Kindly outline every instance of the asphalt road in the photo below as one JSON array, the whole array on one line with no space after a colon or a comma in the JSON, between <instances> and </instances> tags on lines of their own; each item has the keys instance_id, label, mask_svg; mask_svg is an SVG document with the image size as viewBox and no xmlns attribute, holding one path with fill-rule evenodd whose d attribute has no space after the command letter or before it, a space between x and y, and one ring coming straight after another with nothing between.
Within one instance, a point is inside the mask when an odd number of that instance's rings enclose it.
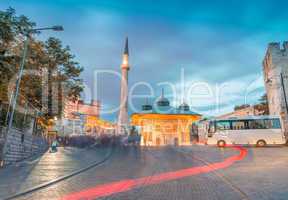
<instances>
[{"instance_id":1,"label":"asphalt road","mask_svg":"<svg viewBox=\"0 0 288 200\"><path fill-rule=\"evenodd\" d=\"M219 149L215 147L199 146L186 147L140 148L128 147L130 148L117 148L107 162L69 179L43 189L21 197L16 199L22 200L41 199L83 200L90 199L119 199L124 200L145 199L161 199L169 200L190 199L217 200L229 199L233 200L242 199L287 199L288 193L288 156L286 147L268 148L247 148L247 155L242 155L241 159L232 162L231 160L239 155L240 151L231 148Z\"/></svg>"}]
</instances>

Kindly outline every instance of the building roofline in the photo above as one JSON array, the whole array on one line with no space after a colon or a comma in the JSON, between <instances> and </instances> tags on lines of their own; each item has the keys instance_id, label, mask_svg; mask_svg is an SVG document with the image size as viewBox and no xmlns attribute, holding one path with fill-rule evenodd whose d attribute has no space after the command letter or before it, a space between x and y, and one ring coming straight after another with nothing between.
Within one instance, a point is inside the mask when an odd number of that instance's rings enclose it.
<instances>
[{"instance_id":1,"label":"building roofline","mask_svg":"<svg viewBox=\"0 0 288 200\"><path fill-rule=\"evenodd\" d=\"M160 113L152 112L149 112L145 113L132 113L131 116L134 115L143 115L148 114L163 115L192 115L199 116L203 116L203 115L196 113Z\"/></svg>"}]
</instances>

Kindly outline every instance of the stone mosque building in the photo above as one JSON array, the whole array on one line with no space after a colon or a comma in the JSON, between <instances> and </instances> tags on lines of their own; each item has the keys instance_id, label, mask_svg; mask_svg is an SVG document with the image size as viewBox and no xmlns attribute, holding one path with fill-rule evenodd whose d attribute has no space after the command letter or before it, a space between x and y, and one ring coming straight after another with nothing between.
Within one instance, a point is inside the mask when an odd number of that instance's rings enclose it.
<instances>
[{"instance_id":1,"label":"stone mosque building","mask_svg":"<svg viewBox=\"0 0 288 200\"><path fill-rule=\"evenodd\" d=\"M191 144L191 127L194 121L198 121L201 117L201 115L191 111L189 105L183 102L178 108L171 107L168 99L164 95L163 90L161 96L157 100L155 105L146 104L142 106L142 110L140 113L136 113L132 114L131 119L131 125L135 126L139 129L141 137L141 146L152 146L175 145L187 145Z\"/></svg>"},{"instance_id":2,"label":"stone mosque building","mask_svg":"<svg viewBox=\"0 0 288 200\"><path fill-rule=\"evenodd\" d=\"M164 91L157 101L155 106L147 104L142 106L142 113L135 113L130 116L130 121L129 123L128 108L128 73L130 68L129 61L129 55L128 38L126 38L121 68L121 76L122 74L121 83L120 108L119 112L116 133L120 135L126 135L129 131L129 127L136 126L140 132L141 138L141 145L145 146L176 145L189 145L191 142L190 136L192 123L200 119L201 115L198 114L191 111L189 106L185 103L181 104L178 108L173 108L170 104L169 100L164 97Z\"/></svg>"}]
</instances>

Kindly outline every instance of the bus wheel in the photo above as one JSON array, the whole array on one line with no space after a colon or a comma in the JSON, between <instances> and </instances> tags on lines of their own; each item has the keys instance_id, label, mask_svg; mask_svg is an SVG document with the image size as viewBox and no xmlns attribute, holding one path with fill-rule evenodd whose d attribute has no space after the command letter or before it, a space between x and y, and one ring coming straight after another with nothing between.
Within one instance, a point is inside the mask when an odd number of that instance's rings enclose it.
<instances>
[{"instance_id":1,"label":"bus wheel","mask_svg":"<svg viewBox=\"0 0 288 200\"><path fill-rule=\"evenodd\" d=\"M264 140L258 140L256 144L257 147L262 147L266 146L266 141Z\"/></svg>"},{"instance_id":2,"label":"bus wheel","mask_svg":"<svg viewBox=\"0 0 288 200\"><path fill-rule=\"evenodd\" d=\"M226 146L226 142L224 140L220 140L217 142L217 146L220 147L225 147Z\"/></svg>"}]
</instances>

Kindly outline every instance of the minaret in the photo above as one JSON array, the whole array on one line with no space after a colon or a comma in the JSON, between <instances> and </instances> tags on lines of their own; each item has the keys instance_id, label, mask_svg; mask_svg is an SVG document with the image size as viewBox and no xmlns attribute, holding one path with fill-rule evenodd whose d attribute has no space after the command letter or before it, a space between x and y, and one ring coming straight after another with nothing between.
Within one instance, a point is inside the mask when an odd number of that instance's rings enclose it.
<instances>
[{"instance_id":1,"label":"minaret","mask_svg":"<svg viewBox=\"0 0 288 200\"><path fill-rule=\"evenodd\" d=\"M128 134L128 130L127 129L129 124L128 113L128 81L129 61L129 53L128 42L128 38L126 38L125 47L123 55L123 59L121 67L121 88L120 105L120 109L118 118L118 122L117 133L120 134L125 134L125 129Z\"/></svg>"}]
</instances>

